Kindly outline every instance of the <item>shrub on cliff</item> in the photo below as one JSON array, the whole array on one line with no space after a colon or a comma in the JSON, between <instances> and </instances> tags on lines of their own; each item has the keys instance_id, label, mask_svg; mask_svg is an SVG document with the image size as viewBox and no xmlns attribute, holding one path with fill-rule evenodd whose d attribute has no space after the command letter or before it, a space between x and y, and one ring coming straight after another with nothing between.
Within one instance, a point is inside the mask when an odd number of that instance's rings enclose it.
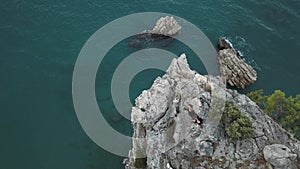
<instances>
[{"instance_id":1,"label":"shrub on cliff","mask_svg":"<svg viewBox=\"0 0 300 169\"><path fill-rule=\"evenodd\" d=\"M253 136L253 130L252 123L248 117L240 112L236 105L230 102L226 102L225 105L223 117L223 121L225 129L225 133L227 137L228 137L230 142L234 142L238 140L241 140L254 137Z\"/></svg>"},{"instance_id":2,"label":"shrub on cliff","mask_svg":"<svg viewBox=\"0 0 300 169\"><path fill-rule=\"evenodd\" d=\"M286 97L285 93L279 90L275 90L273 94L269 95L265 95L263 94L263 90L258 90L252 92L246 95L253 101L256 102L259 107L268 115L274 120L278 123L282 125L283 128L292 133L295 134L295 137L300 140L299 125L300 127L300 94L295 97Z\"/></svg>"}]
</instances>

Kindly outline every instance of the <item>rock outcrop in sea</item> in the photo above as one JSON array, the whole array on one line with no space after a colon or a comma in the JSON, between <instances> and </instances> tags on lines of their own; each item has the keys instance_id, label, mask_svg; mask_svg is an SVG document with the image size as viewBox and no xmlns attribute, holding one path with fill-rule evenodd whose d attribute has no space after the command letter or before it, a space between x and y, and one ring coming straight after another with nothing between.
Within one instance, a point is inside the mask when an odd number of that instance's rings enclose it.
<instances>
[{"instance_id":1,"label":"rock outcrop in sea","mask_svg":"<svg viewBox=\"0 0 300 169\"><path fill-rule=\"evenodd\" d=\"M134 130L133 148L129 153L128 158L125 162L125 169L132 169L140 168L155 169L204 169L211 168L215 169L228 168L233 169L237 168L254 169L293 169L300 168L300 142L263 112L257 105L246 96L234 90L227 89L222 77L204 76L190 69L185 54L173 60L165 75L156 79L150 89L143 91L141 95L135 100L135 105L132 109L131 119ZM251 121L253 129L253 135L248 138L240 140L230 141L224 127L223 123L224 109L217 109L221 111L215 111L215 104L221 102L232 102L237 107L239 111ZM199 118L203 119L202 124L193 123L192 118L189 114L186 105L190 105Z\"/></svg>"},{"instance_id":2,"label":"rock outcrop in sea","mask_svg":"<svg viewBox=\"0 0 300 169\"><path fill-rule=\"evenodd\" d=\"M153 29L145 31L147 32L145 33L158 34L171 37L176 35L180 33L182 27L181 26L174 18L175 17L169 16L164 16L166 17L162 17L158 20L157 21Z\"/></svg>"},{"instance_id":3,"label":"rock outcrop in sea","mask_svg":"<svg viewBox=\"0 0 300 169\"><path fill-rule=\"evenodd\" d=\"M166 16L159 19L158 19L153 28L145 31L135 36L133 39L129 40L128 44L133 47L140 48L148 47L149 45L153 45L154 43L158 43L157 47L158 46L163 46L170 43L173 39L173 37L180 33L182 27L181 26L172 16Z\"/></svg>"},{"instance_id":4,"label":"rock outcrop in sea","mask_svg":"<svg viewBox=\"0 0 300 169\"><path fill-rule=\"evenodd\" d=\"M227 39L223 38L221 38L218 45L219 50L218 55L219 53L219 58L220 71L221 75L225 78L228 84L232 86L236 86L238 88L246 88L244 87L250 84L251 84L257 80L257 73L251 66L247 64L241 55L239 51L235 50L231 44Z\"/></svg>"}]
</instances>

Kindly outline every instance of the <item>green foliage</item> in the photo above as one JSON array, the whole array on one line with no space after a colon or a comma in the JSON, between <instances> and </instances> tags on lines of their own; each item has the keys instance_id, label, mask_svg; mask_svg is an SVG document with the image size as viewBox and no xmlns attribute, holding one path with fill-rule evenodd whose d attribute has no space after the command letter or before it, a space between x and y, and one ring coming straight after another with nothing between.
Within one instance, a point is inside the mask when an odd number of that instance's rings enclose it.
<instances>
[{"instance_id":1,"label":"green foliage","mask_svg":"<svg viewBox=\"0 0 300 169\"><path fill-rule=\"evenodd\" d=\"M257 103L263 111L288 131L294 134L297 139L300 139L299 127L300 123L300 94L295 97L286 97L285 93L279 90L275 90L273 94L268 96L263 94L263 90L257 90L259 91L255 91L248 94L247 95L250 99Z\"/></svg>"},{"instance_id":2,"label":"green foliage","mask_svg":"<svg viewBox=\"0 0 300 169\"><path fill-rule=\"evenodd\" d=\"M259 106L261 107L261 106L265 105L265 104L267 101L267 96L264 96L263 94L263 90L261 89L259 90L258 90L248 93L247 96Z\"/></svg>"},{"instance_id":3,"label":"green foliage","mask_svg":"<svg viewBox=\"0 0 300 169\"><path fill-rule=\"evenodd\" d=\"M248 117L240 112L238 108L232 103L230 102L226 102L225 105L223 120L225 129L225 133L229 139L230 142L234 142L238 140L241 140L254 137L253 136L253 130L252 123Z\"/></svg>"}]
</instances>

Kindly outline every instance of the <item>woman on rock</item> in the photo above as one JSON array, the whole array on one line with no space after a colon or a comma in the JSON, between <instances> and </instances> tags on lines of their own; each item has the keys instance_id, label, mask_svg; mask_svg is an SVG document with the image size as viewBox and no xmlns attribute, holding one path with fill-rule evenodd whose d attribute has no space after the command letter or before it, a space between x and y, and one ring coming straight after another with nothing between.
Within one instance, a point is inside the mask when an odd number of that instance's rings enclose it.
<instances>
[{"instance_id":1,"label":"woman on rock","mask_svg":"<svg viewBox=\"0 0 300 169\"><path fill-rule=\"evenodd\" d=\"M193 120L192 119L193 122L198 124L201 125L203 121L204 120L200 118L194 111L192 107L193 106L189 104L185 104L184 109L188 111L189 115L191 116Z\"/></svg>"}]
</instances>

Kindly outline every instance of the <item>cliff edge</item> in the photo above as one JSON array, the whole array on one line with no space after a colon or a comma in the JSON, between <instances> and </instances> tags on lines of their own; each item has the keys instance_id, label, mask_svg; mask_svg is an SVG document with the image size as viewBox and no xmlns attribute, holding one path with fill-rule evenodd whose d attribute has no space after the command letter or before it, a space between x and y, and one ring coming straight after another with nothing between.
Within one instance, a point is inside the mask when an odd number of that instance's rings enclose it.
<instances>
[{"instance_id":1,"label":"cliff edge","mask_svg":"<svg viewBox=\"0 0 300 169\"><path fill-rule=\"evenodd\" d=\"M147 168L152 169L156 168L167 169L186 169L193 168L198 169L211 168L215 169L224 168L247 168L251 169L262 168L286 169L300 168L300 142L269 117L252 101L247 96L238 93L234 90L227 89L225 83L227 81L220 77L204 76L190 69L185 55L183 54L178 58L173 60L165 75L156 79L150 89L143 91L141 95L135 100L135 107L132 108L131 120L133 125L134 131L133 147L130 151L128 157L125 162L125 169ZM234 115L228 115L230 111L234 112Z\"/></svg>"}]
</instances>

